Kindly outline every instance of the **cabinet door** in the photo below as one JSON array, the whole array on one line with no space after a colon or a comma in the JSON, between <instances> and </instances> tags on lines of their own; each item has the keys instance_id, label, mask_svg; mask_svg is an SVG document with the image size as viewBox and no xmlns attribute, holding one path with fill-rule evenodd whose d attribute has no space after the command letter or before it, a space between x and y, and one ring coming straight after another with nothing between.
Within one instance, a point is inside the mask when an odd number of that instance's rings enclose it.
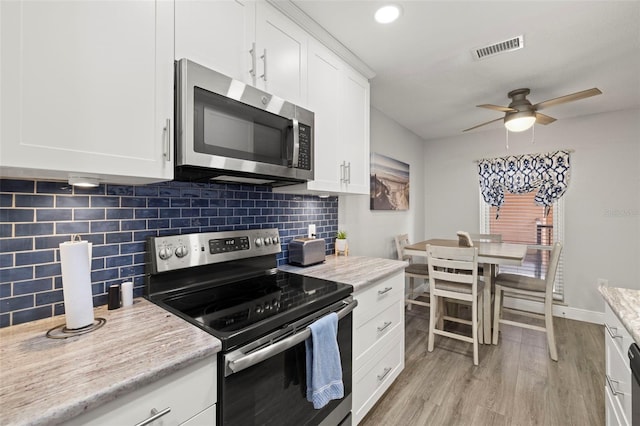
<instances>
[{"instance_id":1,"label":"cabinet door","mask_svg":"<svg viewBox=\"0 0 640 426\"><path fill-rule=\"evenodd\" d=\"M2 153L0 160L3 176L68 179L70 174L97 176L108 182L141 183L173 179L173 163L170 154L173 112L173 2L166 1L126 2L98 1L24 1L1 2L1 133Z\"/></svg>"},{"instance_id":2,"label":"cabinet door","mask_svg":"<svg viewBox=\"0 0 640 426\"><path fill-rule=\"evenodd\" d=\"M175 9L175 59L187 58L199 64L249 84L255 84L251 73L252 65L250 50L255 39L255 2L242 0L222 0L214 1L192 0L176 0Z\"/></svg>"},{"instance_id":3,"label":"cabinet door","mask_svg":"<svg viewBox=\"0 0 640 426\"><path fill-rule=\"evenodd\" d=\"M307 100L307 35L303 30L271 6L263 2L258 2L256 12L256 31L257 87L304 107Z\"/></svg>"},{"instance_id":4,"label":"cabinet door","mask_svg":"<svg viewBox=\"0 0 640 426\"><path fill-rule=\"evenodd\" d=\"M344 150L344 158L348 164L346 183L343 186L343 192L355 194L369 194L369 114L369 82L364 78L347 67L344 73L342 83L340 108L340 145Z\"/></svg>"},{"instance_id":5,"label":"cabinet door","mask_svg":"<svg viewBox=\"0 0 640 426\"><path fill-rule=\"evenodd\" d=\"M314 181L308 183L308 188L321 191L336 192L341 191L341 184L340 163L342 159L339 143L339 109L338 100L340 96L340 84L342 77L341 63L330 51L316 42L310 42L309 47L308 89L309 107L315 114L314 133L315 142L314 151L315 157L314 164L315 168Z\"/></svg>"}]
</instances>

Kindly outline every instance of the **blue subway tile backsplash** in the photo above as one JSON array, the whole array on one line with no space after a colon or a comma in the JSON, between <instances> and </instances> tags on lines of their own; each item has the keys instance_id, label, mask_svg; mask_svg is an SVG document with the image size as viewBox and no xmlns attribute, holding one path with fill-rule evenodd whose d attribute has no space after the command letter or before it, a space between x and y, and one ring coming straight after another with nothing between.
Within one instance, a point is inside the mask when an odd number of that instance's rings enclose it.
<instances>
[{"instance_id":1,"label":"blue subway tile backsplash","mask_svg":"<svg viewBox=\"0 0 640 426\"><path fill-rule=\"evenodd\" d=\"M288 242L295 236L306 236L308 224L316 224L318 238L325 238L327 254L331 253L338 220L338 201L336 197L326 198L273 193L269 187L248 185L171 182L140 186L109 184L87 189L74 188L64 182L0 179L0 328L62 314L64 310L59 244L70 240L72 234L79 234L82 239L93 243L91 275L94 306L106 304L108 286L131 280L134 284L134 296L142 296L144 284L146 237L152 236L260 228L279 228L283 251L278 256L278 264L286 263Z\"/></svg>"}]
</instances>

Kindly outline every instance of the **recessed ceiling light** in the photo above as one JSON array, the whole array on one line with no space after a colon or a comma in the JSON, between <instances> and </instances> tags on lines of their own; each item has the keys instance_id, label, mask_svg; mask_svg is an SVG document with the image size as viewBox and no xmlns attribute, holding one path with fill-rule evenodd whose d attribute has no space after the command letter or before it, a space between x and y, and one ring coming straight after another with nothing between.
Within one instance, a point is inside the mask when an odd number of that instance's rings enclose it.
<instances>
[{"instance_id":1,"label":"recessed ceiling light","mask_svg":"<svg viewBox=\"0 0 640 426\"><path fill-rule=\"evenodd\" d=\"M376 11L375 16L375 20L380 23L387 24L385 23L390 23L396 20L400 15L400 8L395 5L388 5L380 8Z\"/></svg>"}]
</instances>

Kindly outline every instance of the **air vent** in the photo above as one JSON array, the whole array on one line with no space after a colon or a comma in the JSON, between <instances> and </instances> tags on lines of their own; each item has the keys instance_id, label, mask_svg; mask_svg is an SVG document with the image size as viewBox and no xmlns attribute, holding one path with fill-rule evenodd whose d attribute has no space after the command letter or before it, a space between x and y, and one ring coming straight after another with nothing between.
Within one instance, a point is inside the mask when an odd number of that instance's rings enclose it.
<instances>
[{"instance_id":1,"label":"air vent","mask_svg":"<svg viewBox=\"0 0 640 426\"><path fill-rule=\"evenodd\" d=\"M476 60L484 59L501 53L517 50L523 48L524 44L523 35L521 35L516 37L490 45L478 48L472 50L473 55Z\"/></svg>"}]
</instances>

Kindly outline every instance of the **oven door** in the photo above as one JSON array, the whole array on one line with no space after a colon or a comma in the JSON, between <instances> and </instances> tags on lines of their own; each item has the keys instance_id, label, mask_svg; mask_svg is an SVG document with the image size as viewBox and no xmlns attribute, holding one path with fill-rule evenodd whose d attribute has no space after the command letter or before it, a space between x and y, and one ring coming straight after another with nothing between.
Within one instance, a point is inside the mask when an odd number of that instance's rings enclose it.
<instances>
[{"instance_id":1,"label":"oven door","mask_svg":"<svg viewBox=\"0 0 640 426\"><path fill-rule=\"evenodd\" d=\"M632 406L631 425L640 425L640 347L634 343L629 347L628 354L630 361L632 388Z\"/></svg>"},{"instance_id":2,"label":"oven door","mask_svg":"<svg viewBox=\"0 0 640 426\"><path fill-rule=\"evenodd\" d=\"M223 361L219 363L219 381L218 424L229 425L350 425L352 377L352 310L358 303L349 298L301 320L290 326L234 351L220 355ZM306 400L306 364L305 341L311 333L306 326L331 311L338 313L339 320L337 337L342 367L344 390L344 399L334 400L321 409L314 409L312 403Z\"/></svg>"}]
</instances>

